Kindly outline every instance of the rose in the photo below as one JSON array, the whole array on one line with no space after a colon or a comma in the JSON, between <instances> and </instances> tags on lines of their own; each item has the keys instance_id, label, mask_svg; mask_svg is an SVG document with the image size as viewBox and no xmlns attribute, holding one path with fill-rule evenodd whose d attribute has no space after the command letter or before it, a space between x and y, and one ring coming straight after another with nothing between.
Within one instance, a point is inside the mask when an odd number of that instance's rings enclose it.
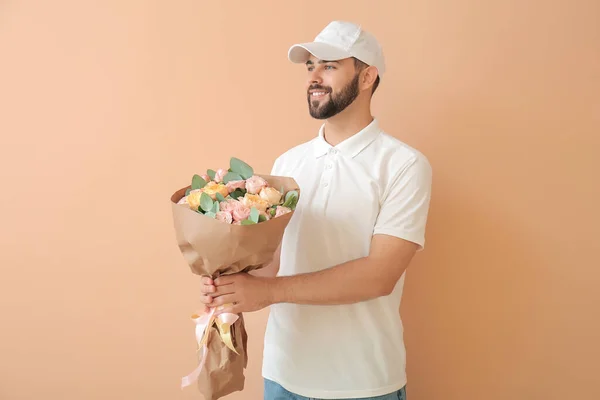
<instances>
[{"instance_id":1,"label":"rose","mask_svg":"<svg viewBox=\"0 0 600 400\"><path fill-rule=\"evenodd\" d=\"M268 186L268 182L260 176L255 175L247 179L245 184L247 192L253 194L258 194L261 190L263 188Z\"/></svg>"},{"instance_id":2,"label":"rose","mask_svg":"<svg viewBox=\"0 0 600 400\"><path fill-rule=\"evenodd\" d=\"M216 217L215 218L220 221L230 224L233 222L233 217L231 212L229 211L220 211L216 213Z\"/></svg>"},{"instance_id":3,"label":"rose","mask_svg":"<svg viewBox=\"0 0 600 400\"><path fill-rule=\"evenodd\" d=\"M278 217L286 214L292 211L291 210L291 209L287 207L282 206L278 206L276 209L275 217Z\"/></svg>"},{"instance_id":4,"label":"rose","mask_svg":"<svg viewBox=\"0 0 600 400\"><path fill-rule=\"evenodd\" d=\"M183 197L179 200L177 204L182 205L187 205L189 208L188 197L189 196L185 196Z\"/></svg>"},{"instance_id":5,"label":"rose","mask_svg":"<svg viewBox=\"0 0 600 400\"><path fill-rule=\"evenodd\" d=\"M230 193L237 189L245 189L246 185L246 181L244 180L238 180L234 181L231 181L227 182L226 186Z\"/></svg>"},{"instance_id":6,"label":"rose","mask_svg":"<svg viewBox=\"0 0 600 400\"><path fill-rule=\"evenodd\" d=\"M197 210L200 205L200 198L202 193L202 189L193 189L195 190L191 190L187 197L187 203L191 209L196 210Z\"/></svg>"},{"instance_id":7,"label":"rose","mask_svg":"<svg viewBox=\"0 0 600 400\"><path fill-rule=\"evenodd\" d=\"M220 193L223 197L225 197L229 195L229 191L225 185L221 183L212 182L208 182L204 188L200 189L202 191L210 196L212 200L216 200L216 193Z\"/></svg>"},{"instance_id":8,"label":"rose","mask_svg":"<svg viewBox=\"0 0 600 400\"><path fill-rule=\"evenodd\" d=\"M231 213L234 210L235 206L236 208L235 203L239 203L239 201L232 199L227 199L221 202L220 203L220 210L223 211Z\"/></svg>"},{"instance_id":9,"label":"rose","mask_svg":"<svg viewBox=\"0 0 600 400\"><path fill-rule=\"evenodd\" d=\"M258 195L254 194L246 193L240 200L243 204L249 208L255 207L259 211L265 211L271 205L267 201L263 199Z\"/></svg>"},{"instance_id":10,"label":"rose","mask_svg":"<svg viewBox=\"0 0 600 400\"><path fill-rule=\"evenodd\" d=\"M210 175L204 174L200 176L202 177L202 179L206 182L210 182L211 180L212 179L208 176Z\"/></svg>"},{"instance_id":11,"label":"rose","mask_svg":"<svg viewBox=\"0 0 600 400\"><path fill-rule=\"evenodd\" d=\"M249 216L251 211L250 208L238 201L234 203L234 207L231 213L234 221L239 221L247 219Z\"/></svg>"},{"instance_id":12,"label":"rose","mask_svg":"<svg viewBox=\"0 0 600 400\"><path fill-rule=\"evenodd\" d=\"M215 178L214 181L217 182L222 182L224 177L227 173L228 171L224 169L218 169L215 174Z\"/></svg>"},{"instance_id":13,"label":"rose","mask_svg":"<svg viewBox=\"0 0 600 400\"><path fill-rule=\"evenodd\" d=\"M260 192L260 197L271 205L277 204L280 202L282 195L278 190L272 187L264 187Z\"/></svg>"}]
</instances>

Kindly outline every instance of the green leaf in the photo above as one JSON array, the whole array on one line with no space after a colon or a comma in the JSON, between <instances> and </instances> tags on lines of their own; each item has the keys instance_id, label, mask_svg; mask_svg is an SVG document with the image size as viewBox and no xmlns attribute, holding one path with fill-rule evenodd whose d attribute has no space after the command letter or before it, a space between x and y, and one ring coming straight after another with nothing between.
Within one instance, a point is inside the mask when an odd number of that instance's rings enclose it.
<instances>
[{"instance_id":1,"label":"green leaf","mask_svg":"<svg viewBox=\"0 0 600 400\"><path fill-rule=\"evenodd\" d=\"M221 202L225 200L225 198L221 193L217 192L216 193L216 198L218 202Z\"/></svg>"},{"instance_id":2,"label":"green leaf","mask_svg":"<svg viewBox=\"0 0 600 400\"><path fill-rule=\"evenodd\" d=\"M216 174L216 173L217 172L211 169L209 169L207 170L207 174L214 182Z\"/></svg>"},{"instance_id":3,"label":"green leaf","mask_svg":"<svg viewBox=\"0 0 600 400\"><path fill-rule=\"evenodd\" d=\"M191 189L194 190L203 188L206 184L207 183L200 175L196 174L195 173L192 179Z\"/></svg>"},{"instance_id":4,"label":"green leaf","mask_svg":"<svg viewBox=\"0 0 600 400\"><path fill-rule=\"evenodd\" d=\"M259 214L260 216L258 209L254 207L252 207L251 210L250 215L248 219L252 220L253 222L258 223L259 219Z\"/></svg>"},{"instance_id":5,"label":"green leaf","mask_svg":"<svg viewBox=\"0 0 600 400\"><path fill-rule=\"evenodd\" d=\"M198 206L197 210L196 211L201 214L204 214L204 209L203 211L201 206Z\"/></svg>"},{"instance_id":6,"label":"green leaf","mask_svg":"<svg viewBox=\"0 0 600 400\"><path fill-rule=\"evenodd\" d=\"M223 183L225 183L225 184L231 181L237 181L245 179L240 175L236 173L232 172L228 172L224 177L223 179Z\"/></svg>"},{"instance_id":7,"label":"green leaf","mask_svg":"<svg viewBox=\"0 0 600 400\"><path fill-rule=\"evenodd\" d=\"M209 195L204 192L203 192L200 197L200 206L204 212L210 212L213 206L213 201Z\"/></svg>"},{"instance_id":8,"label":"green leaf","mask_svg":"<svg viewBox=\"0 0 600 400\"><path fill-rule=\"evenodd\" d=\"M246 219L241 221L241 225L252 225L257 223L249 219Z\"/></svg>"},{"instance_id":9,"label":"green leaf","mask_svg":"<svg viewBox=\"0 0 600 400\"><path fill-rule=\"evenodd\" d=\"M185 193L185 196L188 196L192 189L190 188L188 188Z\"/></svg>"},{"instance_id":10,"label":"green leaf","mask_svg":"<svg viewBox=\"0 0 600 400\"><path fill-rule=\"evenodd\" d=\"M264 222L268 219L267 218L265 215L261 214L260 213L258 220L258 222Z\"/></svg>"},{"instance_id":11,"label":"green leaf","mask_svg":"<svg viewBox=\"0 0 600 400\"><path fill-rule=\"evenodd\" d=\"M239 197L243 197L246 193L246 191L247 190L238 188L231 193L230 194L231 198L235 199L236 201Z\"/></svg>"},{"instance_id":12,"label":"green leaf","mask_svg":"<svg viewBox=\"0 0 600 400\"><path fill-rule=\"evenodd\" d=\"M298 200L298 192L294 190L288 192L285 196L285 200L283 204L284 207L287 207L293 210L294 210L297 204Z\"/></svg>"},{"instance_id":13,"label":"green leaf","mask_svg":"<svg viewBox=\"0 0 600 400\"><path fill-rule=\"evenodd\" d=\"M230 167L231 171L240 175L244 179L248 179L254 175L253 168L243 161L237 158L233 157L230 160Z\"/></svg>"},{"instance_id":14,"label":"green leaf","mask_svg":"<svg viewBox=\"0 0 600 400\"><path fill-rule=\"evenodd\" d=\"M214 212L210 211L208 212L206 212L205 215L209 217L214 219L215 217L216 219L216 214Z\"/></svg>"},{"instance_id":15,"label":"green leaf","mask_svg":"<svg viewBox=\"0 0 600 400\"><path fill-rule=\"evenodd\" d=\"M215 201L212 208L211 212L216 214L217 213L221 210L220 209L219 202L217 201Z\"/></svg>"},{"instance_id":16,"label":"green leaf","mask_svg":"<svg viewBox=\"0 0 600 400\"><path fill-rule=\"evenodd\" d=\"M269 214L270 212L270 215L272 218L275 217L276 213L276 207L278 206L273 206L275 207L271 208Z\"/></svg>"}]
</instances>

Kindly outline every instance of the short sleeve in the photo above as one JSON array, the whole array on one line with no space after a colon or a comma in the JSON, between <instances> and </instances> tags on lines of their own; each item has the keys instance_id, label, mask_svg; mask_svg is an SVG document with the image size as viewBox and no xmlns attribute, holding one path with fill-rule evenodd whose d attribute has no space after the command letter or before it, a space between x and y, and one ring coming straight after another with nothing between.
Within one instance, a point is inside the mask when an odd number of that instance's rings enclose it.
<instances>
[{"instance_id":1,"label":"short sleeve","mask_svg":"<svg viewBox=\"0 0 600 400\"><path fill-rule=\"evenodd\" d=\"M427 158L419 154L396 175L383 196L378 216L374 228L373 234L384 234L398 237L415 243L419 245L419 251L423 249L425 244L425 232L431 196L432 170Z\"/></svg>"}]
</instances>

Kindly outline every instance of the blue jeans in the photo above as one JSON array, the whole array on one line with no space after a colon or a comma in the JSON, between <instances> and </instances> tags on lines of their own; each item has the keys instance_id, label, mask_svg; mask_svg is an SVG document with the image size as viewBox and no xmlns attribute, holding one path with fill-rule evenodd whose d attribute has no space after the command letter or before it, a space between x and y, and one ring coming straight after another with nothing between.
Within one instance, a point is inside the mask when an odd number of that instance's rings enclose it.
<instances>
[{"instance_id":1,"label":"blue jeans","mask_svg":"<svg viewBox=\"0 0 600 400\"><path fill-rule=\"evenodd\" d=\"M309 398L291 393L278 384L270 380L266 379L264 381L264 400L321 400L319 399ZM406 387L392 393L381 396L357 399L344 399L347 400L406 400Z\"/></svg>"}]
</instances>

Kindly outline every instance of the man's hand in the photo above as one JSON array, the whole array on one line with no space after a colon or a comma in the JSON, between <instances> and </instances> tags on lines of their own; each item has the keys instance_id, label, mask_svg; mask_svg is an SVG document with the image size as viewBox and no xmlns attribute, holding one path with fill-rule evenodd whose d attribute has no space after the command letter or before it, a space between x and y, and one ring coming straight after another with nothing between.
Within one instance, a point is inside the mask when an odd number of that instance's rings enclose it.
<instances>
[{"instance_id":1,"label":"man's hand","mask_svg":"<svg viewBox=\"0 0 600 400\"><path fill-rule=\"evenodd\" d=\"M269 277L258 277L245 273L241 273L219 277L213 282L210 278L202 277L202 301L208 307L216 307L229 303L226 309L217 312L231 312L235 313L256 311L276 303L286 303L320 305L330 305L347 304L365 301L390 294L411 261L418 248L417 244L392 236L380 234L373 237L370 252L368 256L343 263L320 271L289 276Z\"/></svg>"},{"instance_id":2,"label":"man's hand","mask_svg":"<svg viewBox=\"0 0 600 400\"><path fill-rule=\"evenodd\" d=\"M220 277L214 280L208 277L202 277L201 285L202 301L207 307L205 311L210 307L218 307L222 305L227 305L226 307L216 312L217 315L224 312L233 313L240 313L257 311L272 304L271 295L271 286L272 278L257 277L246 273L239 273Z\"/></svg>"}]
</instances>

